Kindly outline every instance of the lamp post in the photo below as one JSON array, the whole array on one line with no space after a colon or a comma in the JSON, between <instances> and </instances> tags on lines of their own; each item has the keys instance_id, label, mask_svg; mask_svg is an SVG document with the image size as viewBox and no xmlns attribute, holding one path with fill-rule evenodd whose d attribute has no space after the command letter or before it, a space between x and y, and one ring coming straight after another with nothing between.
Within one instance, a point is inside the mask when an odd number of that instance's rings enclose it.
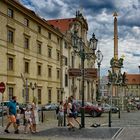
<instances>
[{"instance_id":1,"label":"lamp post","mask_svg":"<svg viewBox=\"0 0 140 140\"><path fill-rule=\"evenodd\" d=\"M98 84L97 93L96 100L98 100L99 99L101 95L100 90L100 69L101 63L103 59L103 55L101 51L98 49L98 52L97 50L96 55L97 59L96 59L98 67Z\"/></svg>"},{"instance_id":2,"label":"lamp post","mask_svg":"<svg viewBox=\"0 0 140 140\"><path fill-rule=\"evenodd\" d=\"M32 89L33 93L33 100L34 98L34 91L37 87L37 84L35 82L34 85L31 81L30 83L30 88Z\"/></svg>"},{"instance_id":3,"label":"lamp post","mask_svg":"<svg viewBox=\"0 0 140 140\"><path fill-rule=\"evenodd\" d=\"M84 94L84 83L85 79L84 74L85 74L84 69L85 65L84 67L85 58L86 59L92 58L95 59L95 51L97 47L97 43L98 41L95 37L94 32L91 39L90 40L89 46L90 50L91 53L85 51L85 44L82 39L83 38L81 38L77 35L78 29L77 31L76 23L74 29L75 29L73 34L72 35L72 43L74 51L74 53L78 54L80 56L81 60L81 73L82 77L81 82L81 86L82 102L81 117L81 124L84 129L85 125L85 117L84 102L85 95Z\"/></svg>"},{"instance_id":4,"label":"lamp post","mask_svg":"<svg viewBox=\"0 0 140 140\"><path fill-rule=\"evenodd\" d=\"M139 96L140 94L140 65L138 66L139 68Z\"/></svg>"}]
</instances>

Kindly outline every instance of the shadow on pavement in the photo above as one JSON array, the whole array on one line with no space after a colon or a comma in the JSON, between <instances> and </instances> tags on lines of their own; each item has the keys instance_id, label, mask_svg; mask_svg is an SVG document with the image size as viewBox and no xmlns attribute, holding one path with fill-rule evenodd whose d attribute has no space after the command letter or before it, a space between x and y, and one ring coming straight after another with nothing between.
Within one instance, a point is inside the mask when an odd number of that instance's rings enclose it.
<instances>
[{"instance_id":1,"label":"shadow on pavement","mask_svg":"<svg viewBox=\"0 0 140 140\"><path fill-rule=\"evenodd\" d=\"M96 138L103 139L101 138L108 139L109 139L113 137L120 128L101 128L103 127L97 128L84 128L80 130L77 128L76 127L75 131L70 131L66 128L62 127L64 128L57 128L59 127L55 128L47 129L36 134L34 135L43 137L47 136L48 137L65 137L69 138L67 137L74 138Z\"/></svg>"}]
</instances>

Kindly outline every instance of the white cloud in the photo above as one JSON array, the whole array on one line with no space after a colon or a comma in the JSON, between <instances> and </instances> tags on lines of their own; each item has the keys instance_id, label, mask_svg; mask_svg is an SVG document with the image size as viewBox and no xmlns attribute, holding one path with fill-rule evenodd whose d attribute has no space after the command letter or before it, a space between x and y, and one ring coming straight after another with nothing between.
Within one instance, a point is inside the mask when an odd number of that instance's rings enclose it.
<instances>
[{"instance_id":1,"label":"white cloud","mask_svg":"<svg viewBox=\"0 0 140 140\"><path fill-rule=\"evenodd\" d=\"M138 73L138 65L140 65L140 56L134 55L136 54L140 54L140 22L139 24L140 16L140 4L138 0L127 0L127 2L124 0L111 0L106 0L106 4L104 1L95 0L91 0L81 1L79 0L74 2L73 0L70 1L66 0L20 0L29 8L30 8L36 12L42 17L47 18L45 19L62 18L70 18L75 16L76 8L81 6L79 5L82 4L84 15L88 22L89 27L88 38L90 38L93 32L94 32L99 41L98 45L104 56L101 66L101 70L102 74L106 74L108 69L110 69L110 61L113 56L113 52L114 42L113 40L114 34L113 12L116 11L118 12L118 32L119 38L118 43L119 57L124 54L125 55L124 66L123 71L126 71L130 73ZM29 3L27 2L30 1Z\"/></svg>"}]
</instances>

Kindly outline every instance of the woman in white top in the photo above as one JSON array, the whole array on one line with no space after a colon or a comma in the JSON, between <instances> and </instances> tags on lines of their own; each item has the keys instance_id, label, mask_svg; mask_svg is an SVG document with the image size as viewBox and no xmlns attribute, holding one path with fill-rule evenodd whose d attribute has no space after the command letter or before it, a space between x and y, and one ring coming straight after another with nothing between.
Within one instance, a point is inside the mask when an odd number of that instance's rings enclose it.
<instances>
[{"instance_id":1,"label":"woman in white top","mask_svg":"<svg viewBox=\"0 0 140 140\"><path fill-rule=\"evenodd\" d=\"M29 107L27 107L25 113L24 112L25 118L25 125L24 132L26 135L27 131L28 126L29 127L31 132L33 132L33 128L31 115L31 111Z\"/></svg>"},{"instance_id":2,"label":"woman in white top","mask_svg":"<svg viewBox=\"0 0 140 140\"><path fill-rule=\"evenodd\" d=\"M33 128L34 132L37 132L36 127L37 124L39 124L39 120L38 111L38 107L36 103L36 98L33 99L32 107L33 111L32 109L32 116Z\"/></svg>"},{"instance_id":3,"label":"woman in white top","mask_svg":"<svg viewBox=\"0 0 140 140\"><path fill-rule=\"evenodd\" d=\"M68 127L69 131L70 130L74 128L73 120L74 122L74 120L72 112L72 101L71 97L68 98L67 111L67 117L69 129Z\"/></svg>"},{"instance_id":4,"label":"woman in white top","mask_svg":"<svg viewBox=\"0 0 140 140\"><path fill-rule=\"evenodd\" d=\"M63 102L61 101L59 106L57 107L59 108L58 115L58 126L62 126L63 125L64 111Z\"/></svg>"}]
</instances>

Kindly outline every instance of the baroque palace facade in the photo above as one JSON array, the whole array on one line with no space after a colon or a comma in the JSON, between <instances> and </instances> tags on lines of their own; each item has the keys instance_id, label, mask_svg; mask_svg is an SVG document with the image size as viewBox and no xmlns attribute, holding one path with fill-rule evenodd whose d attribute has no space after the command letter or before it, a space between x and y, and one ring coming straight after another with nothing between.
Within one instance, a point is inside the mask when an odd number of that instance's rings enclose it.
<instances>
[{"instance_id":1,"label":"baroque palace facade","mask_svg":"<svg viewBox=\"0 0 140 140\"><path fill-rule=\"evenodd\" d=\"M70 31L73 30L75 22L79 23L80 27L79 34L84 40L85 44L88 44L87 37L87 33L88 27L87 22L81 14L77 15L76 14L76 18L60 20L63 22L61 28L57 27L52 21L47 21L41 18L32 11L23 6L22 4L15 0L0 0L0 20L1 18L0 27L0 82L4 82L6 85L6 89L4 93L4 100L9 100L13 95L17 95L19 103L28 102L32 102L34 96L37 98L39 104L53 103L57 103L61 100L65 100L68 96L73 95L78 99L81 99L81 77L69 77L68 69L72 67L80 68L80 57L73 55L73 49L71 43ZM89 79L85 79L85 100L94 100L96 97L96 79L91 78ZM94 67L95 60L91 61L85 61L85 67ZM53 21L57 23L61 21L55 20ZM88 51L87 45L85 46Z\"/></svg>"}]
</instances>

